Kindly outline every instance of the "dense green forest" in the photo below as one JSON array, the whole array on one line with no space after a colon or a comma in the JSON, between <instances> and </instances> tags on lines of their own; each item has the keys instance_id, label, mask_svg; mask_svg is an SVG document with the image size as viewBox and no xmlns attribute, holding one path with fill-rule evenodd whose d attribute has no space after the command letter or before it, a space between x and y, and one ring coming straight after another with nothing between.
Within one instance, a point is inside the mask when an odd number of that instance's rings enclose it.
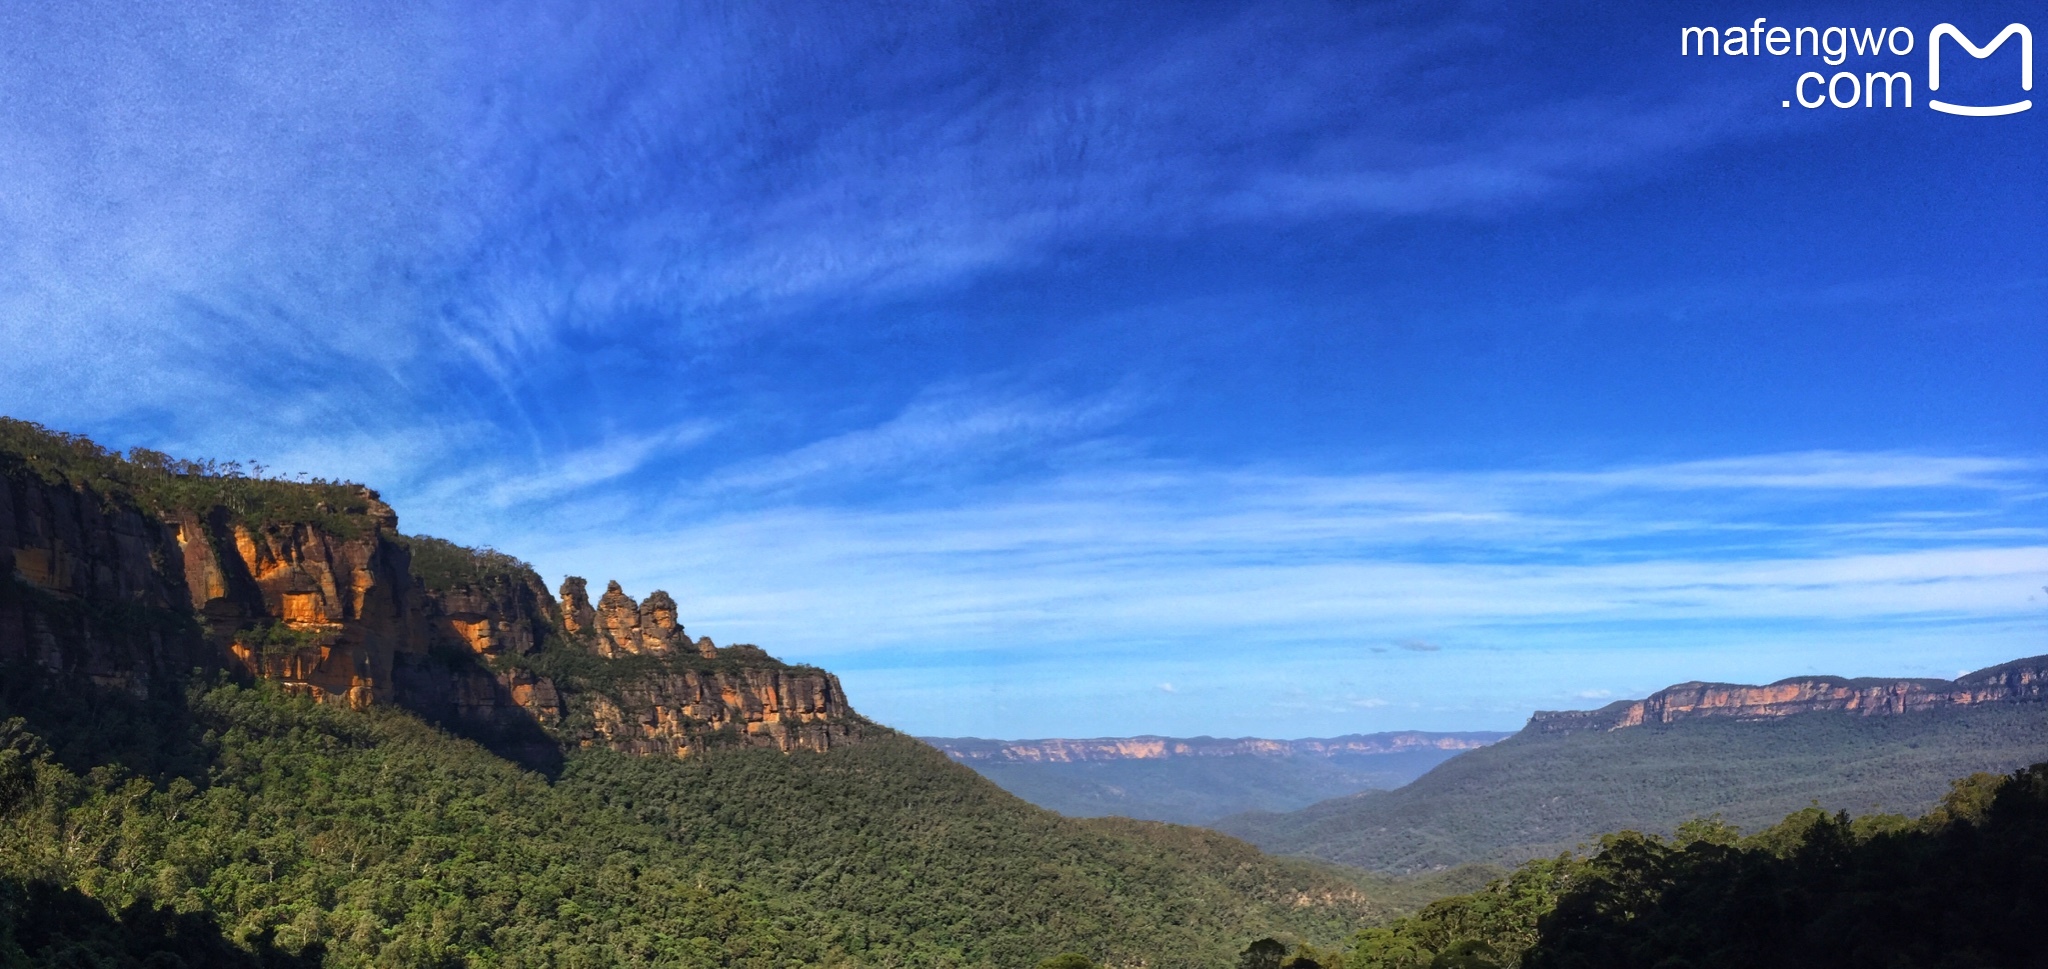
<instances>
[{"instance_id":1,"label":"dense green forest","mask_svg":"<svg viewBox=\"0 0 2048 969\"><path fill-rule=\"evenodd\" d=\"M131 965L117 958L65 963L51 951L118 953L170 937L201 950L222 938L270 964L322 957L327 965L1027 966L1062 951L1148 966L1228 966L1245 939L1267 934L1328 944L1391 911L1344 877L1306 862L1273 859L1222 835L1152 823L1066 820L1017 800L918 741L896 735L823 754L731 749L681 761L577 750L552 782L393 709L352 711L290 698L272 685L203 681L182 698L148 703L77 691L24 668L0 676L0 791L0 881L14 933L0 941L0 964ZM52 939L37 915L58 906L101 912L80 933Z\"/></svg>"},{"instance_id":2,"label":"dense green forest","mask_svg":"<svg viewBox=\"0 0 2048 969\"><path fill-rule=\"evenodd\" d=\"M0 966L1031 966L1068 952L1056 966L1235 966L1251 969L1580 969L1611 966L2014 966L2034 964L2031 927L2048 917L2048 766L1961 780L1928 816L1831 814L1809 807L1748 836L1719 818L1682 823L1671 838L1628 832L1603 836L1592 856L1539 858L1474 889L1392 917L1473 873L1402 883L1265 857L1242 843L1198 829L1124 819L1065 820L1022 803L916 741L898 736L823 754L732 749L682 761L578 750L552 783L394 709L351 711L292 698L268 684L198 683L181 702L83 697L24 670L0 681L0 900Z\"/></svg>"},{"instance_id":3,"label":"dense green forest","mask_svg":"<svg viewBox=\"0 0 2048 969\"><path fill-rule=\"evenodd\" d=\"M1605 833L1624 829L1669 834L1686 819L1715 814L1746 829L1760 828L1816 801L1831 810L1920 813L1935 803L1953 777L1976 772L2004 773L2039 760L2048 752L2048 703L2015 703L1876 717L1813 713L1759 721L1705 719L1611 731L1558 734L1525 733L1454 758L1404 788L1336 799L1288 814L1243 814L1211 825L1275 853L1305 855L1390 873L1425 871L1472 862L1510 864L1572 849Z\"/></svg>"},{"instance_id":4,"label":"dense green forest","mask_svg":"<svg viewBox=\"0 0 2048 969\"><path fill-rule=\"evenodd\" d=\"M1416 914L1358 934L1347 953L1324 957L1321 966L1348 969L1577 969L1721 967L1893 967L1903 969L2036 966L2044 963L2038 928L2048 920L2048 763L2004 776L1981 774L1957 781L1935 809L1917 820L1898 815L1851 816L1808 807L1751 836L1718 819L1695 819L1669 838L1630 832L1606 835L1589 859L1568 855L1532 861L1476 892L1437 901Z\"/></svg>"}]
</instances>

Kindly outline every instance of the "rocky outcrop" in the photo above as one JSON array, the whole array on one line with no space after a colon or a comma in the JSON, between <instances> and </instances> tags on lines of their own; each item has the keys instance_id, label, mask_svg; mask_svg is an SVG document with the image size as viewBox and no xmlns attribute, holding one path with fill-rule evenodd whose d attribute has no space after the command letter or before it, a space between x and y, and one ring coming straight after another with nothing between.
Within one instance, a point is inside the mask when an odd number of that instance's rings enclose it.
<instances>
[{"instance_id":1,"label":"rocky outcrop","mask_svg":"<svg viewBox=\"0 0 2048 969\"><path fill-rule=\"evenodd\" d=\"M634 753L684 756L717 745L770 746L786 751L802 750L822 751L856 742L860 736L836 677L820 671L746 669L730 673L688 670L643 678L595 699L592 712L594 742Z\"/></svg>"},{"instance_id":2,"label":"rocky outcrop","mask_svg":"<svg viewBox=\"0 0 2048 969\"><path fill-rule=\"evenodd\" d=\"M1164 759L1178 757L1224 757L1251 756L1276 758L1390 754L1424 750L1466 750L1483 746L1508 736L1497 732L1440 733L1409 731L1293 740L1250 738L1177 738L1145 736L1123 738L1053 739L1008 741L973 738L923 738L958 761L979 762L1068 763Z\"/></svg>"},{"instance_id":3,"label":"rocky outcrop","mask_svg":"<svg viewBox=\"0 0 2048 969\"><path fill-rule=\"evenodd\" d=\"M200 658L177 548L162 525L136 509L109 502L92 489L53 485L32 474L0 475L0 661L24 661L92 680L101 686L145 696L167 676L188 668Z\"/></svg>"},{"instance_id":4,"label":"rocky outcrop","mask_svg":"<svg viewBox=\"0 0 2048 969\"><path fill-rule=\"evenodd\" d=\"M656 590L639 607L639 626L643 640L651 652L669 652L679 643L687 645L689 642L679 619L678 607L666 591Z\"/></svg>"},{"instance_id":5,"label":"rocky outcrop","mask_svg":"<svg viewBox=\"0 0 2048 969\"><path fill-rule=\"evenodd\" d=\"M1538 733L1609 730L1708 717L1754 720L1825 711L1867 716L1879 716L1990 703L2033 702L2048 698L2048 656L2013 661L1950 680L1930 679L1845 679L1837 677L1793 677L1762 686L1697 682L1677 684L1641 700L1623 700L1593 711L1538 711L1526 729Z\"/></svg>"},{"instance_id":6,"label":"rocky outcrop","mask_svg":"<svg viewBox=\"0 0 2048 969\"><path fill-rule=\"evenodd\" d=\"M565 578L560 590L562 618L566 631L572 634L596 633L596 612L588 597L586 580L581 577L570 576Z\"/></svg>"},{"instance_id":7,"label":"rocky outcrop","mask_svg":"<svg viewBox=\"0 0 2048 969\"><path fill-rule=\"evenodd\" d=\"M501 580L430 593L411 575L407 548L395 540L396 515L367 488L360 493L365 511L347 535L306 523L253 525L219 508L152 512L122 498L14 472L0 477L0 567L9 566L0 613L0 661L19 660L145 697L194 667L231 666L321 701L364 707L376 704L403 705L444 723L504 736L561 720L559 692L532 674L491 669L493 657L533 653L553 623L553 602L535 582Z\"/></svg>"},{"instance_id":8,"label":"rocky outcrop","mask_svg":"<svg viewBox=\"0 0 2048 969\"><path fill-rule=\"evenodd\" d=\"M637 603L625 593L618 582L612 581L593 609L589 604L585 579L571 576L564 582L562 606L565 614L575 613L578 621L570 627L572 632L589 631L594 637L595 648L599 655L610 657L633 655L667 655L680 647L690 650L707 659L717 659L716 649L707 637L692 645L679 621L676 603L666 591L656 590L642 603Z\"/></svg>"},{"instance_id":9,"label":"rocky outcrop","mask_svg":"<svg viewBox=\"0 0 2048 969\"><path fill-rule=\"evenodd\" d=\"M855 741L866 722L852 712L836 679L822 671L789 666L752 647L716 648L708 638L688 640L672 597L659 590L637 604L614 581L594 606L580 577L565 580L557 600L524 565L459 569L430 588L413 566L414 548L423 541L460 557L483 554L399 535L397 515L368 488L349 493L345 515L322 501L317 522L237 514L224 507L162 508L40 471L21 455L0 450L0 663L23 662L143 697L171 687L193 667L233 667L317 700L351 706L397 705L484 740L530 752L544 747L604 744L635 752L681 755L723 744L821 750ZM609 672L562 682L540 672L543 657L566 651L641 663L624 676Z\"/></svg>"},{"instance_id":10,"label":"rocky outcrop","mask_svg":"<svg viewBox=\"0 0 2048 969\"><path fill-rule=\"evenodd\" d=\"M487 658L530 655L540 649L560 618L537 576L529 574L522 576L499 576L486 580L428 592L442 637L460 641L471 653Z\"/></svg>"}]
</instances>

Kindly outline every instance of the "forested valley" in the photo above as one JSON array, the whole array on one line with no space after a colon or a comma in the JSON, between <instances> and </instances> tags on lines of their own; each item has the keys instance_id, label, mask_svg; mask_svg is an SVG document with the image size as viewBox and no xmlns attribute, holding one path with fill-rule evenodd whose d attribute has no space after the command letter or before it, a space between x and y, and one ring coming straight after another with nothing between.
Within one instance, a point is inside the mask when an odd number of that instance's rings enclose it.
<instances>
[{"instance_id":1,"label":"forested valley","mask_svg":"<svg viewBox=\"0 0 2048 969\"><path fill-rule=\"evenodd\" d=\"M831 673L781 662L756 646L687 639L666 592L635 601L614 584L594 604L572 576L556 599L516 557L397 532L397 514L361 485L277 480L147 452L120 455L31 424L0 426L0 966L552 966L1377 969L1727 965L1959 967L2037 964L2031 932L2048 914L2048 766L1965 777L1925 816L1804 810L1754 831L1709 814L1670 831L1615 831L1507 869L1456 863L1500 848L1445 845L1439 863L1403 875L1273 854L1213 830L1117 818L1069 819L1021 801L930 746L855 714ZM1491 771L1552 797L1596 794L1689 750L1690 764L1727 767L1726 724L1682 731L1581 733L1587 742L1509 740L1448 761L1411 787L1454 791ZM1998 757L2029 746L2039 685L2031 662L1983 671L2009 686L2013 704L1855 735L1837 751L1909 750L1922 769L1999 740ZM1824 737L1848 721L1813 712L1785 720L1797 730L1749 737ZM1579 773L1506 763L1534 751ZM1499 805L1468 815L1498 826Z\"/></svg>"},{"instance_id":2,"label":"forested valley","mask_svg":"<svg viewBox=\"0 0 2048 969\"><path fill-rule=\"evenodd\" d=\"M2048 766L1960 779L1936 809L1920 818L1801 811L1751 834L1711 817L1682 825L1673 837L1614 832L1581 852L1530 861L1469 892L1426 902L1419 896L1473 874L1407 881L1275 858L1201 829L1120 820L1068 821L1016 801L914 741L899 737L826 755L733 750L685 763L584 751L552 782L399 712L334 710L259 684L199 683L186 704L70 706L70 696L9 678L0 745L0 964L38 966L586 965L1239 966L1244 969L1673 966L2018 966L2038 964L2033 927L2048 913Z\"/></svg>"}]
</instances>

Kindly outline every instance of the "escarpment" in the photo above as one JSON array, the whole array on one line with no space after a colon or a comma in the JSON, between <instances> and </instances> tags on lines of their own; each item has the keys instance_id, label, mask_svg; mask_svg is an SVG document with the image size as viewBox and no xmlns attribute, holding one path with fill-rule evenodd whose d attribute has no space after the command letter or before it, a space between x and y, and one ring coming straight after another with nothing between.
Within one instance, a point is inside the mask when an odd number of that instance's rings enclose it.
<instances>
[{"instance_id":1,"label":"escarpment","mask_svg":"<svg viewBox=\"0 0 2048 969\"><path fill-rule=\"evenodd\" d=\"M720 649L706 636L691 643L677 617L677 606L668 592L657 590L637 603L614 580L593 607L588 600L586 579L570 576L560 588L562 614L576 617L577 627L564 629L574 648L614 662L592 670L586 679L603 687L587 691L578 718L578 743L598 743L631 753L684 755L721 743L774 747L784 750L824 750L858 741L865 721L853 714L836 677L817 669L784 665L750 644Z\"/></svg>"},{"instance_id":2,"label":"escarpment","mask_svg":"<svg viewBox=\"0 0 2048 969\"><path fill-rule=\"evenodd\" d=\"M686 754L718 739L785 749L825 750L859 740L859 723L846 715L846 704L835 677L825 674L749 666L726 674L685 669L641 676L610 693L593 696L591 728L604 745L636 754Z\"/></svg>"},{"instance_id":3,"label":"escarpment","mask_svg":"<svg viewBox=\"0 0 2048 969\"><path fill-rule=\"evenodd\" d=\"M1137 736L1117 738L1051 739L1005 741L974 738L922 738L958 761L970 762L1073 763L1229 757L1304 758L1389 754L1426 750L1464 750L1480 748L1508 735L1496 732L1435 733L1416 730L1362 735L1286 740L1239 738Z\"/></svg>"},{"instance_id":4,"label":"escarpment","mask_svg":"<svg viewBox=\"0 0 2048 969\"><path fill-rule=\"evenodd\" d=\"M2007 662L1951 680L1818 677L1793 677L1762 686L1697 682L1674 685L1640 700L1623 700L1592 711L1539 711L1531 718L1527 730L1537 733L1610 730L1708 717L1757 720L1824 711L1866 716L1880 716L1976 705L2048 700L2048 655Z\"/></svg>"},{"instance_id":5,"label":"escarpment","mask_svg":"<svg viewBox=\"0 0 2048 969\"><path fill-rule=\"evenodd\" d=\"M190 671L223 668L278 682L288 690L331 704L398 706L514 754L535 755L571 746L602 745L634 753L684 755L721 745L820 750L858 741L869 724L852 711L836 678L821 670L782 663L757 648L688 640L673 597L658 590L637 603L614 581L595 605L573 576L551 597L537 573L512 557L399 533L397 515L374 491L354 485L276 481L138 451L126 459L83 440L0 418L0 664L21 663L141 697L178 689Z\"/></svg>"}]
</instances>

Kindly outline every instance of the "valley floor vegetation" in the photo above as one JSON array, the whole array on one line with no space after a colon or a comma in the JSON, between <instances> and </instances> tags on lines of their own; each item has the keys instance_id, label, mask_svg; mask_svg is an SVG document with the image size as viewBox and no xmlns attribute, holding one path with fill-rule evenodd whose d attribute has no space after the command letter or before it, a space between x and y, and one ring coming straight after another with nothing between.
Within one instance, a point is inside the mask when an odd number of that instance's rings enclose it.
<instances>
[{"instance_id":1,"label":"valley floor vegetation","mask_svg":"<svg viewBox=\"0 0 2048 969\"><path fill-rule=\"evenodd\" d=\"M0 692L11 718L0 727L0 966L1050 966L1232 966L1244 969L1590 969L1594 967L1821 966L1974 967L2036 964L2039 925L2048 924L2048 766L1962 779L1927 816L1829 814L1813 807L1749 835L1713 818L1686 823L1670 838L1626 832L1603 836L1592 853L1533 860L1475 889L1394 918L1396 882L1261 856L1239 842L1196 829L1118 819L1072 822L1024 805L907 737L814 755L736 750L681 762L582 750L553 783L395 710L348 711L293 698L269 684L196 683L183 703L87 702L12 670ZM1348 904L1308 905L1302 886L1342 899Z\"/></svg>"},{"instance_id":2,"label":"valley floor vegetation","mask_svg":"<svg viewBox=\"0 0 2048 969\"><path fill-rule=\"evenodd\" d=\"M1064 950L1135 966L1227 966L1248 934L1337 942L1362 923L1391 914L1325 865L1269 857L1223 835L1151 822L1066 820L1016 799L915 740L891 734L831 753L725 750L681 760L579 749L551 781L395 709L348 710L292 697L274 685L198 677L184 697L148 702L70 689L28 668L0 673L0 966L291 965L364 966L1029 966Z\"/></svg>"},{"instance_id":3,"label":"valley floor vegetation","mask_svg":"<svg viewBox=\"0 0 2048 969\"><path fill-rule=\"evenodd\" d=\"M2048 756L2048 703L2012 701L1883 717L1814 712L1763 720L1711 719L1573 734L1524 734L1457 756L1404 788L1330 800L1290 814L1239 815L1211 825L1277 854L1304 855L1391 874L1437 870L1473 863L1508 866L1574 849L1608 832L1627 830L1671 832L1678 821L1716 815L1748 831L1764 828L1815 802L1860 813L1922 813L1935 804L1955 777L1980 772L2005 774Z\"/></svg>"},{"instance_id":4,"label":"valley floor vegetation","mask_svg":"<svg viewBox=\"0 0 2048 969\"><path fill-rule=\"evenodd\" d=\"M1936 969L2043 965L2039 927L2048 923L2048 763L2006 775L1978 774L1956 781L1939 806L1924 816L1832 814L1810 807L1750 835L1714 818L1687 822L1670 839L1628 831L1605 835L1589 858L1567 854L1526 863L1475 892L1437 900L1416 913L1358 933L1341 952L1274 944L1240 956L1240 969L1626 969L1881 967Z\"/></svg>"}]
</instances>

